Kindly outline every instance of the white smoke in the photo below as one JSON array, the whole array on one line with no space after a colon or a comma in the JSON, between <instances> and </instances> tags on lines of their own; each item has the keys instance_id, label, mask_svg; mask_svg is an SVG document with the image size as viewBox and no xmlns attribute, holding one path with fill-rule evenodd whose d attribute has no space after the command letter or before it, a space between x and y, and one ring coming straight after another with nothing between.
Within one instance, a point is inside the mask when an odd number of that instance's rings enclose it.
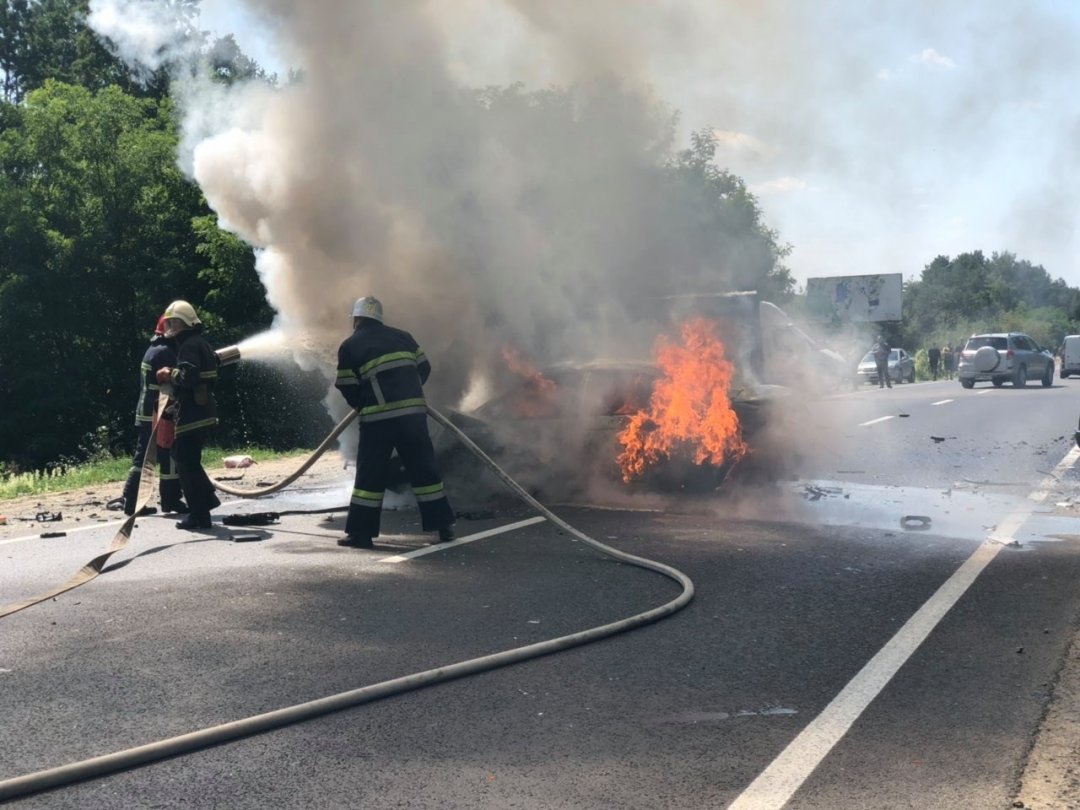
<instances>
[{"instance_id":1,"label":"white smoke","mask_svg":"<svg viewBox=\"0 0 1080 810\"><path fill-rule=\"evenodd\" d=\"M646 354L653 334L634 340L624 302L664 288L666 274L716 273L697 256L679 256L678 245L662 244L664 219L686 214L658 209L658 166L671 147L672 111L653 98L642 78L644 54L625 29L623 2L595 2L588 13L540 3L495 2L503 24L516 26L544 45L518 61L533 76L546 75L576 88L561 119L538 111L524 92L493 105L463 81L459 47L460 22L451 5L410 0L388 3L371 0L249 0L250 13L271 21L283 51L290 54L301 78L275 88L259 81L226 88L187 68L173 82L184 112L181 166L197 181L222 224L257 248L258 269L283 328L318 335L329 349L348 333L351 301L368 293L383 299L389 322L413 332L436 361L435 389L456 397L508 342L537 360L616 352ZM90 22L134 63L155 68L171 57L197 62L169 3L93 0Z\"/></svg>"}]
</instances>

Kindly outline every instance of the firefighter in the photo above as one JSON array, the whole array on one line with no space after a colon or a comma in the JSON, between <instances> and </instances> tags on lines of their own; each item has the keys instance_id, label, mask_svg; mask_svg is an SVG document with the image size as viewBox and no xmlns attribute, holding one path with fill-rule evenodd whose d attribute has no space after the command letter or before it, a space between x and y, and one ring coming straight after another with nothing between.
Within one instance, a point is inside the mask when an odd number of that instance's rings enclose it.
<instances>
[{"instance_id":1,"label":"firefighter","mask_svg":"<svg viewBox=\"0 0 1080 810\"><path fill-rule=\"evenodd\" d=\"M133 462L121 497L106 505L113 509L122 509L128 515L133 514L138 498L142 467L149 442L161 387L156 376L159 369L176 364L176 348L173 340L165 336L165 316L161 315L157 322L153 337L142 359L140 367L140 392L135 414L135 423L138 430ZM168 513L188 514L188 508L181 498L180 482L170 450L173 441L165 435L171 432L171 423L161 421L156 438L157 459L159 467L159 494L162 511ZM140 514L152 514L157 510L147 505Z\"/></svg>"},{"instance_id":2,"label":"firefighter","mask_svg":"<svg viewBox=\"0 0 1080 810\"><path fill-rule=\"evenodd\" d=\"M422 388L430 373L431 365L410 333L384 325L382 304L371 296L356 300L352 311L354 333L339 346L336 385L350 406L360 411L359 440L355 481L346 524L346 537L338 540L338 545L359 548L373 548L373 539L379 535L381 511L392 453L396 449L409 480L420 510L423 531L438 531L438 543L454 540L454 515L435 464L434 452L427 425L427 408Z\"/></svg>"},{"instance_id":3,"label":"firefighter","mask_svg":"<svg viewBox=\"0 0 1080 810\"><path fill-rule=\"evenodd\" d=\"M176 527L183 530L209 529L212 525L210 511L220 505L213 486L202 465L202 452L208 433L218 423L213 387L218 375L218 361L203 333L203 326L193 306L186 301L178 300L169 305L164 314L166 336L175 339L177 346L176 367L164 367L155 373L159 384L171 383L174 389L175 417L175 441L172 454L178 470L180 483L190 511L185 519L176 523Z\"/></svg>"}]
</instances>

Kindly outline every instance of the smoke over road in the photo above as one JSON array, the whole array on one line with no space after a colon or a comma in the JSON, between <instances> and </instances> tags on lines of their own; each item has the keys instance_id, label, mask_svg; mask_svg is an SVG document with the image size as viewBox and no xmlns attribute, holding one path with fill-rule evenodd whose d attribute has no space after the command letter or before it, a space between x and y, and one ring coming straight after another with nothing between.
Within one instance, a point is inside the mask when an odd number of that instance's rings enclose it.
<instances>
[{"instance_id":1,"label":"smoke over road","mask_svg":"<svg viewBox=\"0 0 1080 810\"><path fill-rule=\"evenodd\" d=\"M674 113L648 90L644 45L625 28L642 23L643 7L628 16L623 2L578 4L507 2L499 5L507 24L527 29L547 45L531 55L519 54L524 74L549 76L568 89L536 93L520 88L480 91L458 79L455 32L462 21L447 9L469 7L426 2L249 0L248 7L276 31L280 48L300 74L277 88L256 82L225 87L200 74L176 80L184 114L181 164L201 187L222 224L257 248L257 267L282 328L324 346L327 359L348 330L351 301L366 293L383 299L388 322L413 331L435 362L434 393L455 400L498 362L503 344L513 345L538 362L585 354L647 354L655 329L636 337L629 312L635 303L675 289L723 289L723 270L672 237L691 212L664 208L662 165L673 149ZM192 56L164 4L93 0L91 23L135 63L152 67L161 59Z\"/></svg>"}]
</instances>

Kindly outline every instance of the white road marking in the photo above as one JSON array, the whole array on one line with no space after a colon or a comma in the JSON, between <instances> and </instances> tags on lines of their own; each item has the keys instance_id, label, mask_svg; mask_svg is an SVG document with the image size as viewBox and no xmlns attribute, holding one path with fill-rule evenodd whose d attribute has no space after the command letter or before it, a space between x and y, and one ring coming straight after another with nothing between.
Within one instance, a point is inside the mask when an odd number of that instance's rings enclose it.
<instances>
[{"instance_id":1,"label":"white road marking","mask_svg":"<svg viewBox=\"0 0 1080 810\"><path fill-rule=\"evenodd\" d=\"M956 401L952 399L945 399L943 400L932 403L932 405L936 406L946 404Z\"/></svg>"},{"instance_id":2,"label":"white road marking","mask_svg":"<svg viewBox=\"0 0 1080 810\"><path fill-rule=\"evenodd\" d=\"M993 533L903 626L822 711L747 788L727 810L778 810L784 806L868 706L1004 546L1012 541L1012 536L1031 514L1031 510L1022 510L1008 516ZM1080 448L1074 447L1028 497L1034 502L1043 502L1062 472L1073 466L1080 457Z\"/></svg>"},{"instance_id":3,"label":"white road marking","mask_svg":"<svg viewBox=\"0 0 1080 810\"><path fill-rule=\"evenodd\" d=\"M60 524L54 529L42 528L40 532L8 539L0 541L0 546L29 540L40 539L41 532L62 531L69 536L77 533L121 525L125 520L120 520L97 523L83 526L67 528ZM218 508L231 506L243 502L243 500L222 503ZM165 517L160 512L154 515L145 516L148 518ZM181 519L178 514L175 519Z\"/></svg>"},{"instance_id":4,"label":"white road marking","mask_svg":"<svg viewBox=\"0 0 1080 810\"><path fill-rule=\"evenodd\" d=\"M990 388L975 392L979 395L986 394L991 392L995 389L991 388Z\"/></svg>"},{"instance_id":5,"label":"white road marking","mask_svg":"<svg viewBox=\"0 0 1080 810\"><path fill-rule=\"evenodd\" d=\"M452 542L435 544L403 554L382 558L377 562L397 564L411 559L490 537L542 522L546 520L542 515L510 524L509 524L456 539Z\"/></svg>"},{"instance_id":6,"label":"white road marking","mask_svg":"<svg viewBox=\"0 0 1080 810\"><path fill-rule=\"evenodd\" d=\"M11 538L4 540L0 540L0 546L35 539L40 539L41 532L56 531L63 531L68 535L106 527L118 526L122 524L124 520L119 520L72 528L63 528L59 527L55 529L43 528L38 533Z\"/></svg>"},{"instance_id":7,"label":"white road marking","mask_svg":"<svg viewBox=\"0 0 1080 810\"><path fill-rule=\"evenodd\" d=\"M864 427L869 426L894 418L894 416L885 416L879 418L862 423L859 424L859 426Z\"/></svg>"}]
</instances>

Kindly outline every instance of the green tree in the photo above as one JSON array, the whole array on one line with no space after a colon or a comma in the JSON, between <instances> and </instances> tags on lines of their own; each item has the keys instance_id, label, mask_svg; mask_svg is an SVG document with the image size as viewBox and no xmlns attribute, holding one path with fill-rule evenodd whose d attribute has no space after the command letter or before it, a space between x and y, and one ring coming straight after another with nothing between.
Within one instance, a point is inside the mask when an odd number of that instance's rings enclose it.
<instances>
[{"instance_id":1,"label":"green tree","mask_svg":"<svg viewBox=\"0 0 1080 810\"><path fill-rule=\"evenodd\" d=\"M206 295L199 278L191 215L205 211L198 190L181 175L175 163L176 134L170 103L131 97L115 86L98 91L49 81L29 95L16 116L19 124L0 135L1 201L7 224L0 238L0 365L6 408L0 419L0 446L29 464L75 455L102 426L110 437L127 436L136 382L132 358L139 357L155 317L170 297Z\"/></svg>"},{"instance_id":2,"label":"green tree","mask_svg":"<svg viewBox=\"0 0 1080 810\"><path fill-rule=\"evenodd\" d=\"M692 254L713 263L718 276L724 277L725 286L737 290L757 290L768 300L783 302L792 296L795 282L783 261L790 254L791 246L780 243L778 233L764 224L762 210L742 179L715 164L716 142L710 129L692 133L690 148L680 152L668 163L670 204L679 212L675 240Z\"/></svg>"},{"instance_id":3,"label":"green tree","mask_svg":"<svg viewBox=\"0 0 1080 810\"><path fill-rule=\"evenodd\" d=\"M1080 290L1070 287L1061 279L1054 280L1043 267L1018 258L1011 252L993 253L989 259L979 250L954 257L938 256L925 267L919 279L905 284L904 321L901 331L904 344L914 347L939 344L976 332L1013 330L1026 332L1043 345L1056 347L1065 334L1075 333L1080 325Z\"/></svg>"}]
</instances>

